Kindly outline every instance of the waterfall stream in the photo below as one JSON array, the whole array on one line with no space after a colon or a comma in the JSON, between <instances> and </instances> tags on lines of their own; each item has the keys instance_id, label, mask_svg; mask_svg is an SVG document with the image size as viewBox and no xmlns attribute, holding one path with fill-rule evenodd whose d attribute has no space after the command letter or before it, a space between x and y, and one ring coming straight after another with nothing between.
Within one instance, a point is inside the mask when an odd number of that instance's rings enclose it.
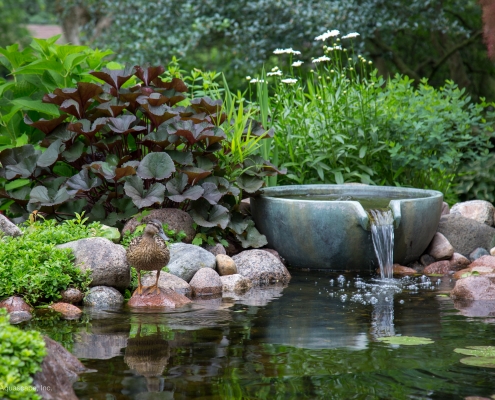
<instances>
[{"instance_id":1,"label":"waterfall stream","mask_svg":"<svg viewBox=\"0 0 495 400\"><path fill-rule=\"evenodd\" d=\"M379 263L382 279L391 279L393 276L393 259L394 233L393 216L390 210L372 210L368 210L371 216L371 223L372 239L376 255Z\"/></svg>"}]
</instances>

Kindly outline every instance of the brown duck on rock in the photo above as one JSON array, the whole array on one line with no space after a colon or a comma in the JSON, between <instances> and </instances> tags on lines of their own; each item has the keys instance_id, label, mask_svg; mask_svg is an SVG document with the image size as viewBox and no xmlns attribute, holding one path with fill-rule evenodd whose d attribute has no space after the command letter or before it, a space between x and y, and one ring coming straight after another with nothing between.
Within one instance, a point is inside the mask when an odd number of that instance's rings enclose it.
<instances>
[{"instance_id":1,"label":"brown duck on rock","mask_svg":"<svg viewBox=\"0 0 495 400\"><path fill-rule=\"evenodd\" d=\"M138 284L137 293L141 296L143 287L141 284L141 270L150 271L157 270L156 282L151 288L150 293L156 292L159 293L158 282L161 270L164 267L169 263L170 257L170 253L166 243L169 239L165 234L161 223L157 220L151 220L147 225L142 235L133 239L130 244L127 250L127 259L130 265L134 266L138 274Z\"/></svg>"}]
</instances>

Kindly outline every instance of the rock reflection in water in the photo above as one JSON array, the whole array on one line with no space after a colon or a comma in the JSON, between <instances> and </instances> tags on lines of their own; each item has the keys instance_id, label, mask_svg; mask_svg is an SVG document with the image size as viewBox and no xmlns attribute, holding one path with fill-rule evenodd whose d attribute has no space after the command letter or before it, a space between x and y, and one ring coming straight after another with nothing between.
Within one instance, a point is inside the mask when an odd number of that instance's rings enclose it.
<instances>
[{"instance_id":1,"label":"rock reflection in water","mask_svg":"<svg viewBox=\"0 0 495 400\"><path fill-rule=\"evenodd\" d=\"M454 307L459 310L461 315L468 317L495 317L495 300L454 300ZM491 319L486 321L484 322L495 323L495 319Z\"/></svg>"},{"instance_id":2,"label":"rock reflection in water","mask_svg":"<svg viewBox=\"0 0 495 400\"><path fill-rule=\"evenodd\" d=\"M109 311L113 310L103 310L88 308L83 311L92 319L90 325L81 328L78 333L74 335L74 341L72 349L72 353L77 357L81 359L99 359L103 360L112 358L121 355L124 349L127 345L127 341L129 334L130 325L127 318L115 318L115 314Z\"/></svg>"}]
</instances>

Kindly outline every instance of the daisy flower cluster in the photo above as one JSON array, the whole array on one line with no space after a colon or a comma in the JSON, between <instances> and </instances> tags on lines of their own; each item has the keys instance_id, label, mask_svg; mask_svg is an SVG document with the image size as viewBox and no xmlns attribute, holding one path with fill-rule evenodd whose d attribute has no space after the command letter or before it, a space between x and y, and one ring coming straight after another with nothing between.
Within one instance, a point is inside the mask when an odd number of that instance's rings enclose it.
<instances>
[{"instance_id":1,"label":"daisy flower cluster","mask_svg":"<svg viewBox=\"0 0 495 400\"><path fill-rule=\"evenodd\" d=\"M299 55L302 53L299 51L291 49L293 48L289 48L287 49L275 49L277 50L273 51L273 54L290 54Z\"/></svg>"}]
</instances>

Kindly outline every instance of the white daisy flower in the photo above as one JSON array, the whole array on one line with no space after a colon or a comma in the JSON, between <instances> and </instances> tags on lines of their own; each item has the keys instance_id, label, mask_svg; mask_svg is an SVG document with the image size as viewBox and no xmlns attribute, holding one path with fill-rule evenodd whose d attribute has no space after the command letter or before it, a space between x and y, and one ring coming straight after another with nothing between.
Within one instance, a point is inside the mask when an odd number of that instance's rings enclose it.
<instances>
[{"instance_id":1,"label":"white daisy flower","mask_svg":"<svg viewBox=\"0 0 495 400\"><path fill-rule=\"evenodd\" d=\"M319 57L313 60L313 63L317 63L325 61L330 61L330 58L324 55L324 56Z\"/></svg>"},{"instance_id":2,"label":"white daisy flower","mask_svg":"<svg viewBox=\"0 0 495 400\"><path fill-rule=\"evenodd\" d=\"M282 83L291 84L295 84L297 81L297 79L289 78L285 79L282 79L281 81Z\"/></svg>"},{"instance_id":3,"label":"white daisy flower","mask_svg":"<svg viewBox=\"0 0 495 400\"><path fill-rule=\"evenodd\" d=\"M360 36L360 34L356 32L351 32L353 33L350 33L342 37L342 39L343 39L356 38L354 37Z\"/></svg>"},{"instance_id":4,"label":"white daisy flower","mask_svg":"<svg viewBox=\"0 0 495 400\"><path fill-rule=\"evenodd\" d=\"M321 40L323 41L331 37L334 37L339 35L341 33L337 30L333 30L331 31L327 30L326 32L319 36L315 37L315 40Z\"/></svg>"},{"instance_id":5,"label":"white daisy flower","mask_svg":"<svg viewBox=\"0 0 495 400\"><path fill-rule=\"evenodd\" d=\"M279 70L278 66L276 66L272 68L271 71L274 72L278 70Z\"/></svg>"},{"instance_id":6,"label":"white daisy flower","mask_svg":"<svg viewBox=\"0 0 495 400\"><path fill-rule=\"evenodd\" d=\"M270 76L281 76L282 74L283 73L279 70L273 72L269 72L265 75Z\"/></svg>"},{"instance_id":7,"label":"white daisy flower","mask_svg":"<svg viewBox=\"0 0 495 400\"><path fill-rule=\"evenodd\" d=\"M277 49L272 53L277 54L293 54L298 55L302 53L299 51L294 50L291 48L287 48L289 49Z\"/></svg>"},{"instance_id":8,"label":"white daisy flower","mask_svg":"<svg viewBox=\"0 0 495 400\"><path fill-rule=\"evenodd\" d=\"M263 83L266 82L262 79L259 79L255 78L251 80L250 83Z\"/></svg>"},{"instance_id":9,"label":"white daisy flower","mask_svg":"<svg viewBox=\"0 0 495 400\"><path fill-rule=\"evenodd\" d=\"M299 60L292 63L293 68L294 67L300 67L303 63L304 62Z\"/></svg>"},{"instance_id":10,"label":"white daisy flower","mask_svg":"<svg viewBox=\"0 0 495 400\"><path fill-rule=\"evenodd\" d=\"M250 76L246 76L246 80L251 80L252 78Z\"/></svg>"}]
</instances>

